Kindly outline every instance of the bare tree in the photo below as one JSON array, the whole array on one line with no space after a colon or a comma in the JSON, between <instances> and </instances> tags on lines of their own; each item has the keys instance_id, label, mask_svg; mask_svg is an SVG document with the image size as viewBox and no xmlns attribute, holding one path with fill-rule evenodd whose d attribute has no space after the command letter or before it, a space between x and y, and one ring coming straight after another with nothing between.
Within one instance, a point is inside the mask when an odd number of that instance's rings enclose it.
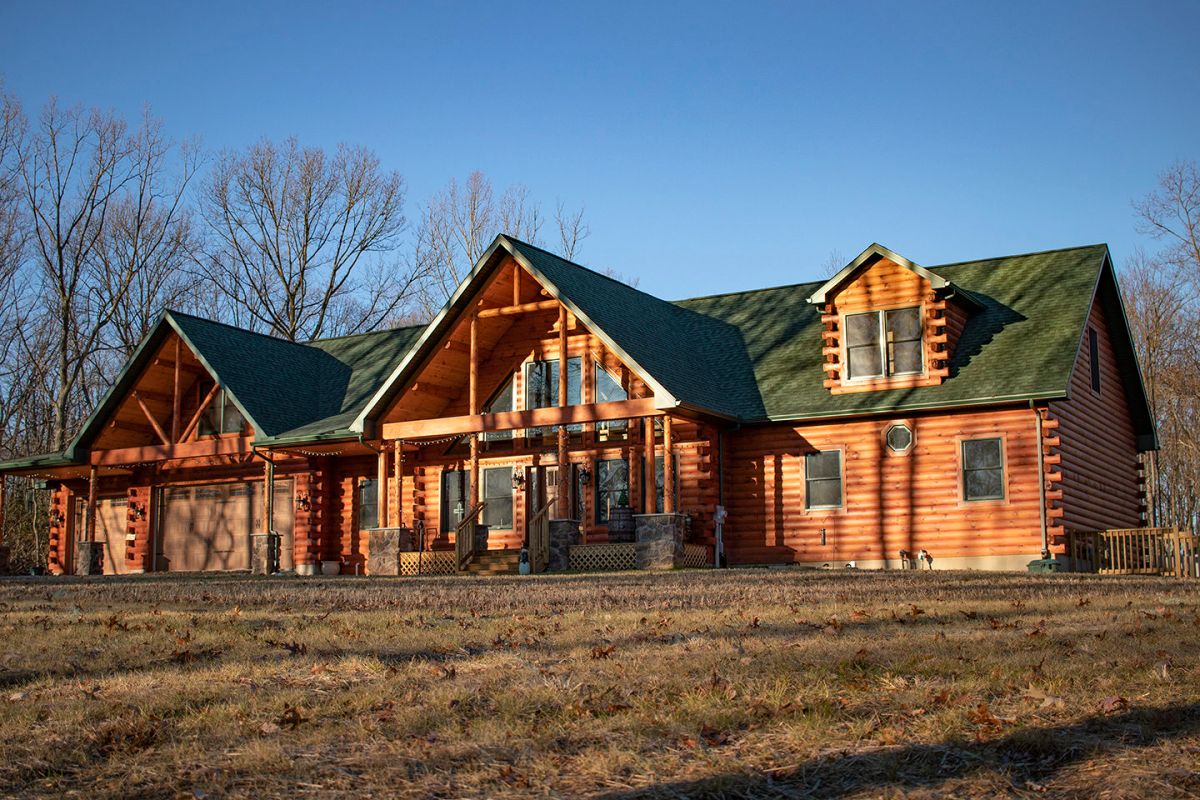
<instances>
[{"instance_id":1,"label":"bare tree","mask_svg":"<svg viewBox=\"0 0 1200 800\"><path fill-rule=\"evenodd\" d=\"M541 247L540 236L544 221L540 205L532 199L528 188L519 184L508 187L497 200L491 180L477 170L461 183L454 179L432 197L422 212L415 239L414 261L422 266L426 279L422 296L426 314L433 314L456 289L499 233L504 233ZM561 254L568 258L575 257L580 243L590 232L584 220L583 211L570 213L559 202L555 218Z\"/></svg>"},{"instance_id":2,"label":"bare tree","mask_svg":"<svg viewBox=\"0 0 1200 800\"><path fill-rule=\"evenodd\" d=\"M201 209L212 241L202 262L216 289L255 327L293 341L366 331L388 324L413 299L421 275L421 266L403 266L395 255L407 223L403 211L405 184L399 173L382 170L377 157L368 149L339 145L331 156L319 148L302 148L294 138L279 144L264 140L241 152L226 152L219 157L201 193Z\"/></svg>"},{"instance_id":3,"label":"bare tree","mask_svg":"<svg viewBox=\"0 0 1200 800\"><path fill-rule=\"evenodd\" d=\"M32 221L33 254L43 290L45 323L54 334L49 352L55 375L52 421L52 446L61 450L74 424L90 405L88 396L80 396L87 364L96 352L117 304L122 301L133 277L130 270L111 276L96 255L114 198L136 177L136 166L129 158L132 148L124 122L110 113L76 107L64 110L52 99L46 106L21 150L21 177Z\"/></svg>"}]
</instances>

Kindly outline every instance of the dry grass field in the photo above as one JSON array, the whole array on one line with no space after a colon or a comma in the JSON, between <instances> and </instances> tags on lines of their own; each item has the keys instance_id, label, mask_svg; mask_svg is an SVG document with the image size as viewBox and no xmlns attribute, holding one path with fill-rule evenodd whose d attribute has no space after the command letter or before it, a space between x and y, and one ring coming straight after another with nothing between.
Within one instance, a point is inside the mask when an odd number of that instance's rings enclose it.
<instances>
[{"instance_id":1,"label":"dry grass field","mask_svg":"<svg viewBox=\"0 0 1200 800\"><path fill-rule=\"evenodd\" d=\"M562 797L873 797L878 796L1197 797L1200 791L1200 584L1169 579L950 573L834 573L788 569L528 578L394 579L256 579L245 577L4 580L0 587L0 795L26 797L463 797L540 795Z\"/></svg>"}]
</instances>

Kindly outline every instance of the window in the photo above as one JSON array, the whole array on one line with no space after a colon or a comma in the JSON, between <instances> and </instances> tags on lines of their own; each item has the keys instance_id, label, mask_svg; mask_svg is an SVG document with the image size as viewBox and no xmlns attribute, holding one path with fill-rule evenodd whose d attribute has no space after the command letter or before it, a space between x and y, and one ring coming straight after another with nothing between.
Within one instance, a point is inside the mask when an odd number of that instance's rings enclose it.
<instances>
[{"instance_id":1,"label":"window","mask_svg":"<svg viewBox=\"0 0 1200 800\"><path fill-rule=\"evenodd\" d=\"M912 446L913 440L913 435L911 430L906 424L896 424L888 428L886 435L887 447L893 452L900 453L905 452Z\"/></svg>"},{"instance_id":2,"label":"window","mask_svg":"<svg viewBox=\"0 0 1200 800\"><path fill-rule=\"evenodd\" d=\"M205 409L198 424L197 433L201 436L209 436L227 433L242 433L245 426L245 418L225 390L221 389L213 398ZM198 388L201 399L206 396L213 387L213 382L201 382Z\"/></svg>"},{"instance_id":3,"label":"window","mask_svg":"<svg viewBox=\"0 0 1200 800\"><path fill-rule=\"evenodd\" d=\"M595 379L596 395L595 402L600 403L628 400L628 396L620 381L605 369L600 363L595 363ZM628 420L616 420L606 421L595 423L599 439L604 440L620 438L626 433L628 426Z\"/></svg>"},{"instance_id":4,"label":"window","mask_svg":"<svg viewBox=\"0 0 1200 800\"><path fill-rule=\"evenodd\" d=\"M845 320L847 371L849 380L920 373L923 369L922 338L922 326L919 307L905 308L846 315Z\"/></svg>"},{"instance_id":5,"label":"window","mask_svg":"<svg viewBox=\"0 0 1200 800\"><path fill-rule=\"evenodd\" d=\"M628 465L623 459L597 461L596 466L595 484L596 490L596 510L595 519L598 524L604 524L608 522L611 508L616 507L623 498L628 505Z\"/></svg>"},{"instance_id":6,"label":"window","mask_svg":"<svg viewBox=\"0 0 1200 800\"><path fill-rule=\"evenodd\" d=\"M1088 331L1091 380L1092 391L1099 392L1101 387L1100 380L1100 369L1097 331L1089 326Z\"/></svg>"},{"instance_id":7,"label":"window","mask_svg":"<svg viewBox=\"0 0 1200 800\"><path fill-rule=\"evenodd\" d=\"M841 451L837 450L809 452L805 456L805 507L811 509L842 507L842 497Z\"/></svg>"},{"instance_id":8,"label":"window","mask_svg":"<svg viewBox=\"0 0 1200 800\"><path fill-rule=\"evenodd\" d=\"M964 499L968 501L999 499L1004 499L1004 480L1002 442L1000 438L982 438L962 441L962 462Z\"/></svg>"},{"instance_id":9,"label":"window","mask_svg":"<svg viewBox=\"0 0 1200 800\"><path fill-rule=\"evenodd\" d=\"M512 530L513 526L513 492L511 467L483 469L484 500L486 505L483 511L483 523L494 529Z\"/></svg>"},{"instance_id":10,"label":"window","mask_svg":"<svg viewBox=\"0 0 1200 800\"><path fill-rule=\"evenodd\" d=\"M359 485L359 530L378 528L379 524L378 513L378 481L373 479L363 479Z\"/></svg>"},{"instance_id":11,"label":"window","mask_svg":"<svg viewBox=\"0 0 1200 800\"><path fill-rule=\"evenodd\" d=\"M664 513L664 498L665 492L664 461L663 456L659 455L655 457L655 513ZM675 469L674 506L678 512L679 506L679 462L678 455L673 455L673 461Z\"/></svg>"},{"instance_id":12,"label":"window","mask_svg":"<svg viewBox=\"0 0 1200 800\"><path fill-rule=\"evenodd\" d=\"M511 376L484 406L482 410L484 414L489 414L514 411L514 389L513 380ZM483 434L483 441L488 442L512 440L514 431L490 431Z\"/></svg>"},{"instance_id":13,"label":"window","mask_svg":"<svg viewBox=\"0 0 1200 800\"><path fill-rule=\"evenodd\" d=\"M526 366L526 410L558 406L559 390L559 360L533 361ZM567 405L577 405L581 403L581 379L582 361L580 357L567 358L568 384ZM548 434L552 431L548 428L530 429L529 434L535 436ZM576 431L583 429L581 424L569 425L567 430Z\"/></svg>"}]
</instances>

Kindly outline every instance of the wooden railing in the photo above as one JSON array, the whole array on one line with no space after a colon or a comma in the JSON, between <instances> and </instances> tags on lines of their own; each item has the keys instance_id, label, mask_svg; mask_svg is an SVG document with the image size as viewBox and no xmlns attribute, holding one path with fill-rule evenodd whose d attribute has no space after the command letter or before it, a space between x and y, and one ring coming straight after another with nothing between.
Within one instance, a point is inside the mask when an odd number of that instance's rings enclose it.
<instances>
[{"instance_id":1,"label":"wooden railing","mask_svg":"<svg viewBox=\"0 0 1200 800\"><path fill-rule=\"evenodd\" d=\"M1188 532L1170 528L1141 528L1137 529L1119 529L1091 532L1068 532L1067 539L1068 568L1074 571L1088 571L1103 574L1147 574L1183 577L1200 577L1200 537Z\"/></svg>"},{"instance_id":2,"label":"wooden railing","mask_svg":"<svg viewBox=\"0 0 1200 800\"><path fill-rule=\"evenodd\" d=\"M455 529L456 561L459 571L465 570L474 556L476 526L479 517L486 505L486 502L480 502L462 520Z\"/></svg>"},{"instance_id":3,"label":"wooden railing","mask_svg":"<svg viewBox=\"0 0 1200 800\"><path fill-rule=\"evenodd\" d=\"M528 542L530 569L530 573L539 573L545 571L548 565L549 555L549 519L550 511L555 502L555 498L551 498L544 506L533 515L528 524Z\"/></svg>"}]
</instances>

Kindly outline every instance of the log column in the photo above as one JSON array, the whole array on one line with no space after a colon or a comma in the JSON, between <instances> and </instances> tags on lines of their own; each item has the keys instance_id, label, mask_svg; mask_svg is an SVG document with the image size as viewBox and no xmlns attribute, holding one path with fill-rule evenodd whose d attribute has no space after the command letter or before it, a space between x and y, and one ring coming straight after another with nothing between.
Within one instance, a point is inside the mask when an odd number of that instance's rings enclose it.
<instances>
[{"instance_id":1,"label":"log column","mask_svg":"<svg viewBox=\"0 0 1200 800\"><path fill-rule=\"evenodd\" d=\"M393 527L403 527L403 440L396 440L394 444L394 457L393 461L394 477L394 491L390 508Z\"/></svg>"},{"instance_id":2,"label":"log column","mask_svg":"<svg viewBox=\"0 0 1200 800\"><path fill-rule=\"evenodd\" d=\"M644 474L643 513L648 514L655 513L656 486L655 463L655 445L654 422L653 417L645 417L642 422L643 426L643 470Z\"/></svg>"},{"instance_id":3,"label":"log column","mask_svg":"<svg viewBox=\"0 0 1200 800\"><path fill-rule=\"evenodd\" d=\"M675 473L673 457L672 417L668 415L663 417L664 439L663 455L664 465L664 494L663 511L666 515L675 513Z\"/></svg>"},{"instance_id":4,"label":"log column","mask_svg":"<svg viewBox=\"0 0 1200 800\"><path fill-rule=\"evenodd\" d=\"M560 425L557 432L558 494L557 499L558 519L566 519L569 513L569 492L570 480L567 459L568 432L565 425ZM560 408L566 408L568 400L568 369L567 352L568 344L566 307L560 304L558 324L559 328L559 357L558 404Z\"/></svg>"},{"instance_id":5,"label":"log column","mask_svg":"<svg viewBox=\"0 0 1200 800\"><path fill-rule=\"evenodd\" d=\"M478 403L478 375L477 316L473 313L470 320L469 337L469 404L468 413L472 416L478 415L480 411ZM478 434L472 433L469 444L470 450L469 497L468 513L472 513L478 505L480 496L479 488L479 473Z\"/></svg>"},{"instance_id":6,"label":"log column","mask_svg":"<svg viewBox=\"0 0 1200 800\"><path fill-rule=\"evenodd\" d=\"M386 440L381 440L378 456L377 483L376 499L377 509L376 527L387 527L388 511L388 465Z\"/></svg>"}]
</instances>

